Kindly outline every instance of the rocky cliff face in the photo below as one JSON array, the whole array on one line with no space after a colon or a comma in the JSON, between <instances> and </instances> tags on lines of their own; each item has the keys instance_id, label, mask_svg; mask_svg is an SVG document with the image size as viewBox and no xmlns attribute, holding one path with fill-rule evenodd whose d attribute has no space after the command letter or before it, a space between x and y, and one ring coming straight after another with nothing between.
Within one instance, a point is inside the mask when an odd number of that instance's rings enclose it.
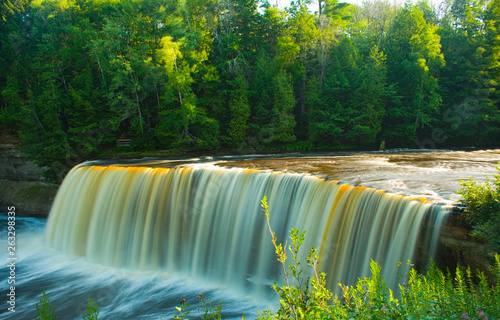
<instances>
[{"instance_id":1,"label":"rocky cliff face","mask_svg":"<svg viewBox=\"0 0 500 320\"><path fill-rule=\"evenodd\" d=\"M15 135L4 132L0 132L0 212L6 212L8 207L15 206L17 215L29 215L44 216L48 215L51 205L59 186L44 179L43 174L44 169L39 167L33 162L27 160L26 153L22 151L22 141Z\"/></svg>"},{"instance_id":2,"label":"rocky cliff face","mask_svg":"<svg viewBox=\"0 0 500 320\"><path fill-rule=\"evenodd\" d=\"M480 270L485 272L489 276L491 276L489 268L495 265L494 253L484 244L471 236L472 229L471 225L467 222L466 214L454 212L448 219L446 223L442 229L436 254L436 264L443 269L448 269L454 272L458 264L461 266L469 266L472 271Z\"/></svg>"},{"instance_id":3,"label":"rocky cliff face","mask_svg":"<svg viewBox=\"0 0 500 320\"><path fill-rule=\"evenodd\" d=\"M464 267L469 266L473 273L479 270L485 273L491 280L493 277L490 268L495 265L495 261L494 252L491 252L486 245L471 236L472 228L468 221L463 207L455 206L442 226L440 234L437 240L433 261L441 270L445 271L449 270L453 275L458 265ZM414 261L412 261L419 272L425 273L429 266L430 262L427 257L431 254L422 250L428 246L418 246ZM426 229L432 229L433 225L424 224L422 227L422 234L426 233ZM423 237L421 243L424 242Z\"/></svg>"}]
</instances>

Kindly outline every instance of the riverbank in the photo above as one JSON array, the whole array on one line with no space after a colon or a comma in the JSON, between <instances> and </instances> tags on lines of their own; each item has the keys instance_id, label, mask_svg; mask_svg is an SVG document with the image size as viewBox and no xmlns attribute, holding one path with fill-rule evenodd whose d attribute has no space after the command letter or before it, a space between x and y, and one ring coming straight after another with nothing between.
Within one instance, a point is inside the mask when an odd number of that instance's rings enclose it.
<instances>
[{"instance_id":1,"label":"riverbank","mask_svg":"<svg viewBox=\"0 0 500 320\"><path fill-rule=\"evenodd\" d=\"M37 166L34 162L29 160L27 155L22 149L22 140L16 135L2 132L0 142L0 212L6 212L8 207L15 206L17 215L26 216L38 216L45 217L47 216L60 184L48 181L43 177L44 168Z\"/></svg>"}]
</instances>

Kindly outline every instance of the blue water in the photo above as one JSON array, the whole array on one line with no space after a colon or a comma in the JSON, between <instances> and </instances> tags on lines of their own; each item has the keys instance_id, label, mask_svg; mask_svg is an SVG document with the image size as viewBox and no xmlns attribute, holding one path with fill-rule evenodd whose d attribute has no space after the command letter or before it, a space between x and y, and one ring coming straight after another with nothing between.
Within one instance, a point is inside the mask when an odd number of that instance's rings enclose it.
<instances>
[{"instance_id":1,"label":"blue water","mask_svg":"<svg viewBox=\"0 0 500 320\"><path fill-rule=\"evenodd\" d=\"M43 237L46 219L26 217L16 217L16 258L15 281L16 305L15 312L8 311L7 295L10 286L7 282L10 271L8 267L7 220L7 214L0 214L0 285L2 298L0 312L0 319L33 319L37 314L36 307L44 290L52 302L59 319L81 319L90 298L96 302L100 310L99 319L169 319L179 314L175 307L180 306L180 302L184 297L189 305L185 310L193 312L189 315L190 319L200 317L198 296L201 292L215 304L223 301L223 318L232 319L241 319L242 314L251 319L257 316L257 311L273 308L275 302L271 302L252 297L245 296L238 292L233 292L228 288L220 288L193 282L188 279L160 272L140 272L109 267L88 263L84 259L65 256L44 244Z\"/></svg>"}]
</instances>

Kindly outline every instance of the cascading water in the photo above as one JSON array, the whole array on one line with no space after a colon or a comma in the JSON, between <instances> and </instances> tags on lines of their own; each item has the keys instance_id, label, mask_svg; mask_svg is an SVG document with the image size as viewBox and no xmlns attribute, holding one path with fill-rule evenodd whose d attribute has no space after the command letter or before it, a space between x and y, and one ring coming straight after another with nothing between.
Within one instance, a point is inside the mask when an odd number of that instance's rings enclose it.
<instances>
[{"instance_id":1,"label":"cascading water","mask_svg":"<svg viewBox=\"0 0 500 320\"><path fill-rule=\"evenodd\" d=\"M45 238L53 247L69 255L86 257L91 262L123 268L143 270L161 270L259 294L267 290L269 283L280 279L280 271L260 203L264 195L268 197L272 227L280 241L284 243L291 228L308 231L303 246L305 255L310 247L318 248L320 269L328 273L328 284L331 289L337 288L336 283L353 284L357 278L369 275L369 264L372 259L382 266L382 273L388 285L394 287L407 270L396 266L397 262L411 260L418 245L428 244L429 248L423 248L423 252L431 252L437 235L447 210L431 203L369 188L350 186L308 175L241 169L201 168L159 168L81 165L75 168L66 177L54 202L45 231ZM433 232L421 232L421 224L430 222L434 225ZM427 237L427 241L421 241L422 233Z\"/></svg>"}]
</instances>

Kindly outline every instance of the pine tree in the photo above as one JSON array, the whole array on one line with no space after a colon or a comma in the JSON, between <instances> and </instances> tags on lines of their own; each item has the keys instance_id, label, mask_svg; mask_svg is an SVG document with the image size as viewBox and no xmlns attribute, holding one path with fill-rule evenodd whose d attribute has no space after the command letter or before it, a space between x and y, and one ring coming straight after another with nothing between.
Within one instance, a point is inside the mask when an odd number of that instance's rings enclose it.
<instances>
[{"instance_id":1,"label":"pine tree","mask_svg":"<svg viewBox=\"0 0 500 320\"><path fill-rule=\"evenodd\" d=\"M293 110L295 106L295 99L290 77L284 70L281 70L275 77L274 83L275 81L276 90L274 100L274 105L272 111L273 118L272 127L272 131L273 133L269 140L274 143L278 142L281 143L288 143L293 142L297 139L294 134L294 129L296 124L293 113Z\"/></svg>"},{"instance_id":2,"label":"pine tree","mask_svg":"<svg viewBox=\"0 0 500 320\"><path fill-rule=\"evenodd\" d=\"M384 51L387 55L388 73L388 82L393 84L397 95L401 99L395 100L388 106L387 113L384 123L384 137L394 144L409 144L418 137L418 130L429 125L432 119L438 115L441 99L438 89L437 73L444 64L444 58L441 52L440 37L436 32L438 28L426 22L421 11L415 6L406 3L404 8L400 9L387 35Z\"/></svg>"},{"instance_id":3,"label":"pine tree","mask_svg":"<svg viewBox=\"0 0 500 320\"><path fill-rule=\"evenodd\" d=\"M248 122L250 115L250 108L248 100L248 85L242 73L235 78L233 86L233 90L231 91L229 105L231 117L229 132L234 144L236 147L247 139L248 131Z\"/></svg>"}]
</instances>

